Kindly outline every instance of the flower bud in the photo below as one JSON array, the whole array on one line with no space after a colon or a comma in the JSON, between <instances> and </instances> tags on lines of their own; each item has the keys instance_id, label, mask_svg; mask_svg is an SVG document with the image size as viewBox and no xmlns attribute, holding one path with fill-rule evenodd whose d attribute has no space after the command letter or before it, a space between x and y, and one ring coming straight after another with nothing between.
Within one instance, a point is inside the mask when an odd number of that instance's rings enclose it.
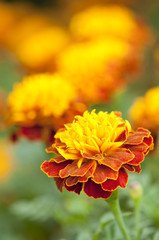
<instances>
[{"instance_id":1,"label":"flower bud","mask_svg":"<svg viewBox=\"0 0 159 240\"><path fill-rule=\"evenodd\" d=\"M130 197L134 200L140 199L141 198L143 194L143 190L141 184L138 182L135 182L131 183L129 187L129 191Z\"/></svg>"}]
</instances>

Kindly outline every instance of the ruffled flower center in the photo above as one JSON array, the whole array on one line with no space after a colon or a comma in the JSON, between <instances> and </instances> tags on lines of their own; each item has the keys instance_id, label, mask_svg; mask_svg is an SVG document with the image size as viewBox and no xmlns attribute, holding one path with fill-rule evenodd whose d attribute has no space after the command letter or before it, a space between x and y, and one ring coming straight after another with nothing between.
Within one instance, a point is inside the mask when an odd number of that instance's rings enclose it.
<instances>
[{"instance_id":1,"label":"ruffled flower center","mask_svg":"<svg viewBox=\"0 0 159 240\"><path fill-rule=\"evenodd\" d=\"M131 130L131 127L128 121L124 121L117 112L112 112L111 114L100 112L97 115L93 110L90 115L87 111L83 116L76 116L76 120L71 124L64 125L66 129L57 133L55 137L60 143L58 148L58 143L56 143L58 152L66 159L77 159L81 156L78 166L82 165L83 158L87 158L97 160L98 162L111 154L119 148L123 143L126 139L128 134Z\"/></svg>"}]
</instances>

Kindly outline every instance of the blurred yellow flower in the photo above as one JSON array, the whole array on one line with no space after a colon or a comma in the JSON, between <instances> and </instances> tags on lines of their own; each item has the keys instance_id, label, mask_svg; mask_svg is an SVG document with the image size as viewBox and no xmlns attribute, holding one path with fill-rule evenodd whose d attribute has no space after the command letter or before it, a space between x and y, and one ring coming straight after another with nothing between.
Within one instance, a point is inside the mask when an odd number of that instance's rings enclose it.
<instances>
[{"instance_id":1,"label":"blurred yellow flower","mask_svg":"<svg viewBox=\"0 0 159 240\"><path fill-rule=\"evenodd\" d=\"M24 66L31 70L36 71L46 71L49 69L50 65L54 65L54 59L57 53L62 50L69 40L69 37L63 28L56 26L51 26L34 33L29 36L26 37L18 46L17 44L16 53L17 56Z\"/></svg>"},{"instance_id":2,"label":"blurred yellow flower","mask_svg":"<svg viewBox=\"0 0 159 240\"><path fill-rule=\"evenodd\" d=\"M131 73L135 70L138 63L137 58L132 49L130 44L120 39L117 39L113 37L107 38L102 38L90 41L89 42L75 43L69 46L58 56L57 60L58 70L73 84L85 100L89 102L97 102L104 101L108 100L111 95L125 80L126 75Z\"/></svg>"},{"instance_id":3,"label":"blurred yellow flower","mask_svg":"<svg viewBox=\"0 0 159 240\"><path fill-rule=\"evenodd\" d=\"M34 10L33 13L28 13L25 17L25 14L22 19L9 31L6 37L6 44L8 48L14 52L20 43L25 40L33 34L34 35L39 31L43 30L43 29L52 25L53 25L53 21L49 18L46 16L39 13Z\"/></svg>"},{"instance_id":4,"label":"blurred yellow flower","mask_svg":"<svg viewBox=\"0 0 159 240\"><path fill-rule=\"evenodd\" d=\"M80 38L94 38L105 35L106 36L112 36L121 38L129 41L137 46L141 46L149 40L149 31L143 23L141 25L131 10L123 6L115 5L100 6L96 5L74 15L70 23L70 29L74 35Z\"/></svg>"},{"instance_id":5,"label":"blurred yellow flower","mask_svg":"<svg viewBox=\"0 0 159 240\"><path fill-rule=\"evenodd\" d=\"M144 97L139 97L132 106L129 113L130 115L131 120L135 128L139 127L144 127L149 129L154 133L158 131L159 129L159 87L155 87L147 91Z\"/></svg>"},{"instance_id":6,"label":"blurred yellow flower","mask_svg":"<svg viewBox=\"0 0 159 240\"><path fill-rule=\"evenodd\" d=\"M41 134L38 133L44 128L47 129L56 130L59 126L61 127L67 120L71 121L75 114L82 112L86 109L85 105L80 102L79 101L74 88L71 84L65 81L57 74L35 74L37 75L26 76L22 82L16 84L13 91L9 94L7 106L8 108L6 115L6 123L24 128L21 133L32 136L28 138L34 138L32 135L34 132L35 138L41 138ZM24 129L28 127L30 129Z\"/></svg>"}]
</instances>

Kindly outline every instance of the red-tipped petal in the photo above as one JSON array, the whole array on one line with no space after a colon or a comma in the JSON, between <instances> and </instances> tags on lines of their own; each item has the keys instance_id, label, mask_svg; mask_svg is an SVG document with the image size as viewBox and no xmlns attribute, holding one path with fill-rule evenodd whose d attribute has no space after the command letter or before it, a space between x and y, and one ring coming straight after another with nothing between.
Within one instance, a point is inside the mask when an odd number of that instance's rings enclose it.
<instances>
[{"instance_id":1,"label":"red-tipped petal","mask_svg":"<svg viewBox=\"0 0 159 240\"><path fill-rule=\"evenodd\" d=\"M112 193L113 192L108 191L104 191L101 186L100 184L97 184L89 179L85 184L84 182L84 192L90 197L92 197L96 199L99 198L106 199L110 197Z\"/></svg>"},{"instance_id":2,"label":"red-tipped petal","mask_svg":"<svg viewBox=\"0 0 159 240\"><path fill-rule=\"evenodd\" d=\"M142 143L145 137L149 137L150 136L150 132L149 131L145 129L139 128L139 129L128 137L124 144L134 145L138 145L138 144Z\"/></svg>"},{"instance_id":3,"label":"red-tipped petal","mask_svg":"<svg viewBox=\"0 0 159 240\"><path fill-rule=\"evenodd\" d=\"M67 186L65 183L65 188L69 191L76 192L74 193L80 194L80 193L82 189L83 184L81 183L76 183L78 184L71 186Z\"/></svg>"},{"instance_id":4,"label":"red-tipped petal","mask_svg":"<svg viewBox=\"0 0 159 240\"><path fill-rule=\"evenodd\" d=\"M66 182L65 182L67 186L72 186L77 184L79 179L79 177L73 177L69 176L66 180Z\"/></svg>"},{"instance_id":5,"label":"red-tipped petal","mask_svg":"<svg viewBox=\"0 0 159 240\"><path fill-rule=\"evenodd\" d=\"M84 153L82 154L84 158L92 159L95 160L99 160L103 159L103 155L101 154L97 154L91 153L93 154L88 153L90 154L86 153Z\"/></svg>"},{"instance_id":6,"label":"red-tipped petal","mask_svg":"<svg viewBox=\"0 0 159 240\"><path fill-rule=\"evenodd\" d=\"M143 141L143 142L149 146L149 147L153 144L153 140L152 136L148 136L150 137L145 137Z\"/></svg>"},{"instance_id":7,"label":"red-tipped petal","mask_svg":"<svg viewBox=\"0 0 159 240\"><path fill-rule=\"evenodd\" d=\"M128 164L132 165L136 165L135 166L142 162L144 160L145 154L145 153L149 147L144 143L141 144L132 146L131 145L130 149L133 153L135 155L134 159L128 162Z\"/></svg>"},{"instance_id":8,"label":"red-tipped petal","mask_svg":"<svg viewBox=\"0 0 159 240\"><path fill-rule=\"evenodd\" d=\"M67 166L71 161L67 161L60 163L52 162L52 159L51 161L47 162L49 161L44 161L41 166L41 170L45 172L48 176L49 177L59 177L59 171Z\"/></svg>"},{"instance_id":9,"label":"red-tipped petal","mask_svg":"<svg viewBox=\"0 0 159 240\"><path fill-rule=\"evenodd\" d=\"M46 151L46 152L50 153L54 153L58 155L59 155L59 154L54 144L53 145L47 148Z\"/></svg>"},{"instance_id":10,"label":"red-tipped petal","mask_svg":"<svg viewBox=\"0 0 159 240\"><path fill-rule=\"evenodd\" d=\"M115 190L119 185L121 188L125 188L127 184L128 180L128 175L124 168L121 168L119 171L119 175L117 179L118 180L111 180L109 178L106 182L102 183L102 187L104 190L111 191Z\"/></svg>"},{"instance_id":11,"label":"red-tipped petal","mask_svg":"<svg viewBox=\"0 0 159 240\"><path fill-rule=\"evenodd\" d=\"M115 171L118 171L121 167L123 164L128 162L134 158L134 155L130 150L121 148L117 151L111 154L111 155L100 161L100 163L107 166L111 168Z\"/></svg>"},{"instance_id":12,"label":"red-tipped petal","mask_svg":"<svg viewBox=\"0 0 159 240\"><path fill-rule=\"evenodd\" d=\"M108 179L115 179L113 180L117 179L118 175L118 171L114 171L114 170L104 165L100 165L98 164L94 173L94 175L92 179L94 182L98 183L102 183L106 181Z\"/></svg>"},{"instance_id":13,"label":"red-tipped petal","mask_svg":"<svg viewBox=\"0 0 159 240\"><path fill-rule=\"evenodd\" d=\"M135 171L134 166L127 164L125 164L121 167L123 167L128 170L128 171L133 172Z\"/></svg>"},{"instance_id":14,"label":"red-tipped petal","mask_svg":"<svg viewBox=\"0 0 159 240\"><path fill-rule=\"evenodd\" d=\"M66 161L66 159L61 156L57 156L59 157L55 157L50 160L51 161L55 161L53 162L60 163Z\"/></svg>"},{"instance_id":15,"label":"red-tipped petal","mask_svg":"<svg viewBox=\"0 0 159 240\"><path fill-rule=\"evenodd\" d=\"M117 139L116 137L115 142L119 142L117 141L121 142L125 141L127 137L127 130L125 129L119 134L121 135L117 136Z\"/></svg>"},{"instance_id":16,"label":"red-tipped petal","mask_svg":"<svg viewBox=\"0 0 159 240\"><path fill-rule=\"evenodd\" d=\"M139 164L138 166L134 166L135 171L136 173L140 173L142 170L141 171L141 166Z\"/></svg>"},{"instance_id":17,"label":"red-tipped petal","mask_svg":"<svg viewBox=\"0 0 159 240\"><path fill-rule=\"evenodd\" d=\"M88 178L92 177L96 168L96 162L94 162L94 164L83 177L79 177L79 182L85 182L89 179Z\"/></svg>"},{"instance_id":18,"label":"red-tipped petal","mask_svg":"<svg viewBox=\"0 0 159 240\"><path fill-rule=\"evenodd\" d=\"M54 179L56 183L58 189L61 193L63 191L64 183L65 179L59 178L60 177L55 177Z\"/></svg>"},{"instance_id":19,"label":"red-tipped petal","mask_svg":"<svg viewBox=\"0 0 159 240\"><path fill-rule=\"evenodd\" d=\"M79 162L77 161L73 161L72 164L67 165L65 168L60 171L60 177L65 178L63 177L74 176L84 176L87 172L92 166L95 163L92 161L87 161L83 163L82 164L79 168L77 164Z\"/></svg>"}]
</instances>

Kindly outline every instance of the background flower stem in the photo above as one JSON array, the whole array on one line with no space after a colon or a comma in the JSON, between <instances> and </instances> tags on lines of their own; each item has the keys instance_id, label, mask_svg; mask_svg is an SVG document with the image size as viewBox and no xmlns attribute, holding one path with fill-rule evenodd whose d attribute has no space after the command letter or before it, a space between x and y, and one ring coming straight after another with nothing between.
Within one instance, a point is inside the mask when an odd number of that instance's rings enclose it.
<instances>
[{"instance_id":1,"label":"background flower stem","mask_svg":"<svg viewBox=\"0 0 159 240\"><path fill-rule=\"evenodd\" d=\"M134 204L135 216L135 231L136 237L135 235L135 240L139 240L140 238L140 212L141 198L134 200Z\"/></svg>"}]
</instances>

